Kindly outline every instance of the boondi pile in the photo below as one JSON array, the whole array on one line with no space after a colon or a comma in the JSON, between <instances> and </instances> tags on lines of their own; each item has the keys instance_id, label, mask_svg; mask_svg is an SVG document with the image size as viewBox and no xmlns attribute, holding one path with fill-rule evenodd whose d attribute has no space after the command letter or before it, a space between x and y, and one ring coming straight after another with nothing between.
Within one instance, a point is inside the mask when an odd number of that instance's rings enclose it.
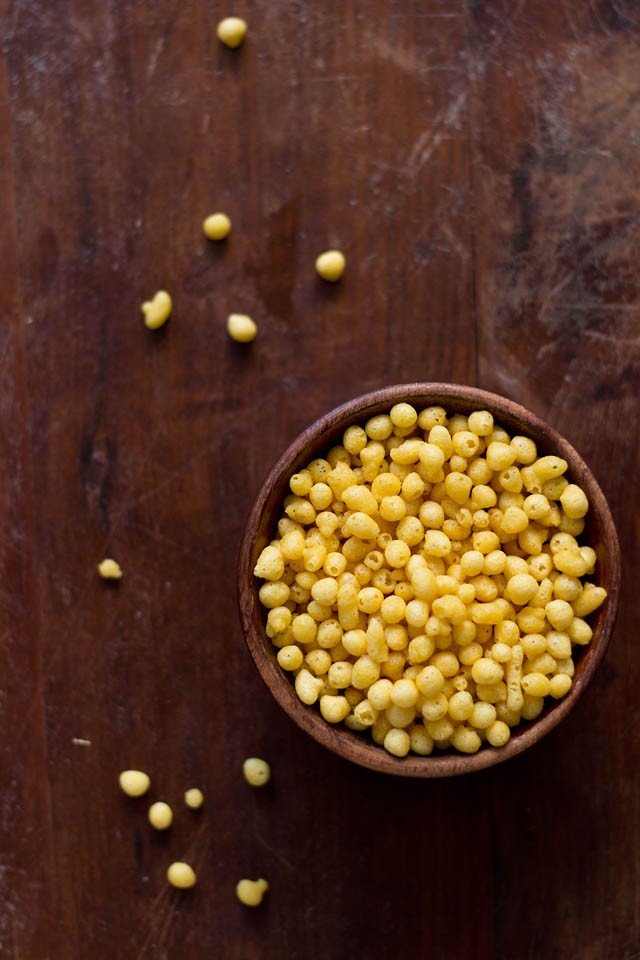
<instances>
[{"instance_id":1,"label":"boondi pile","mask_svg":"<svg viewBox=\"0 0 640 960\"><path fill-rule=\"evenodd\" d=\"M253 573L262 580L259 598L268 611L265 630L278 650L278 664L294 675L297 695L304 704L317 704L324 719L360 732L369 729L374 741L396 756L430 755L434 747L475 754L484 743L500 747L508 742L512 728L541 714L546 697L561 698L570 691L574 670L573 649L589 643L593 632L585 618L603 603L607 591L583 578L594 574L595 550L579 543L589 506L585 493L565 477L567 461L555 456L539 456L533 439L509 435L486 410L449 416L440 405L418 411L408 403L397 403L391 410L345 430L341 444L291 477L276 537L261 553Z\"/></svg>"}]
</instances>

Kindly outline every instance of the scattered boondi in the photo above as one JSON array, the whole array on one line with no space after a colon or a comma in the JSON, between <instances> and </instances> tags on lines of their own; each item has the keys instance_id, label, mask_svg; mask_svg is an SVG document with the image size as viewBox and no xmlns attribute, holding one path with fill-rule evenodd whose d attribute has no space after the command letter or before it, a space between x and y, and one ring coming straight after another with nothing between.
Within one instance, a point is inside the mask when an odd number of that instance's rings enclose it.
<instances>
[{"instance_id":1,"label":"scattered boondi","mask_svg":"<svg viewBox=\"0 0 640 960\"><path fill-rule=\"evenodd\" d=\"M256 324L252 318L246 315L238 314L229 314L227 322L227 330L231 338L237 342L246 343L253 341L257 335L258 329Z\"/></svg>"},{"instance_id":2,"label":"scattered boondi","mask_svg":"<svg viewBox=\"0 0 640 960\"><path fill-rule=\"evenodd\" d=\"M173 887L181 889L187 889L193 887L196 883L197 879L196 874L192 867L188 864L184 862L174 862L169 867L167 871L167 880Z\"/></svg>"},{"instance_id":3,"label":"scattered boondi","mask_svg":"<svg viewBox=\"0 0 640 960\"><path fill-rule=\"evenodd\" d=\"M230 218L225 213L217 212L206 217L203 223L203 231L207 238L213 240L220 240L224 239L229 235L232 226Z\"/></svg>"},{"instance_id":4,"label":"scattered boondi","mask_svg":"<svg viewBox=\"0 0 640 960\"><path fill-rule=\"evenodd\" d=\"M241 879L236 886L236 894L239 901L246 906L255 907L261 904L265 894L269 890L269 885L267 881L262 878L254 881L249 879Z\"/></svg>"},{"instance_id":5,"label":"scattered boondi","mask_svg":"<svg viewBox=\"0 0 640 960\"><path fill-rule=\"evenodd\" d=\"M315 264L318 275L323 279L330 282L337 282L343 275L346 265L346 260L344 254L340 251L335 249L324 252L317 257Z\"/></svg>"},{"instance_id":6,"label":"scattered boondi","mask_svg":"<svg viewBox=\"0 0 640 960\"><path fill-rule=\"evenodd\" d=\"M123 574L120 565L114 560L110 558L106 558L98 564L98 571L100 576L104 579L118 580L122 578Z\"/></svg>"},{"instance_id":7,"label":"scattered boondi","mask_svg":"<svg viewBox=\"0 0 640 960\"><path fill-rule=\"evenodd\" d=\"M164 830L170 827L173 821L173 812L169 804L160 801L152 804L149 810L148 817L150 823L156 830Z\"/></svg>"},{"instance_id":8,"label":"scattered boondi","mask_svg":"<svg viewBox=\"0 0 640 960\"><path fill-rule=\"evenodd\" d=\"M227 17L219 22L217 28L217 36L221 43L230 48L234 49L240 46L244 41L247 30L247 24L243 19L236 17Z\"/></svg>"},{"instance_id":9,"label":"scattered boondi","mask_svg":"<svg viewBox=\"0 0 640 960\"><path fill-rule=\"evenodd\" d=\"M119 784L123 792L129 796L134 797L138 797L144 795L148 790L150 786L150 777L144 772L136 770L124 770L119 776Z\"/></svg>"},{"instance_id":10,"label":"scattered boondi","mask_svg":"<svg viewBox=\"0 0 640 960\"><path fill-rule=\"evenodd\" d=\"M143 303L141 309L144 316L144 322L146 327L151 330L156 330L163 326L167 321L171 314L173 305L171 296L167 291L161 290L156 293L152 299Z\"/></svg>"},{"instance_id":11,"label":"scattered boondi","mask_svg":"<svg viewBox=\"0 0 640 960\"><path fill-rule=\"evenodd\" d=\"M199 809L204 804L204 796L201 790L197 788L189 788L184 795L185 805L191 809Z\"/></svg>"},{"instance_id":12,"label":"scattered boondi","mask_svg":"<svg viewBox=\"0 0 640 960\"><path fill-rule=\"evenodd\" d=\"M246 781L249 785L256 787L263 786L269 781L271 774L270 766L267 762L259 758L252 757L245 760L243 764L243 774Z\"/></svg>"}]
</instances>

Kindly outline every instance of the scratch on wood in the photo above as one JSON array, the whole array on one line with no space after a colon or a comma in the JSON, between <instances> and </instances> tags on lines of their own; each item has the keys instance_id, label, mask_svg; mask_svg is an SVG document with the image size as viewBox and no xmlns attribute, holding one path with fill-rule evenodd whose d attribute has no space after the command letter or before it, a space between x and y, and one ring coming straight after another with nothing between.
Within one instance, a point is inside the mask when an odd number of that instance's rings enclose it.
<instances>
[{"instance_id":1,"label":"scratch on wood","mask_svg":"<svg viewBox=\"0 0 640 960\"><path fill-rule=\"evenodd\" d=\"M123 518L132 508L137 507L144 502L160 493L170 485L190 468L194 463L203 458L211 455L215 451L217 444L217 440L216 443L187 458L179 467L169 473L165 477L160 483L148 490L126 501L118 511L112 514L112 523Z\"/></svg>"},{"instance_id":2,"label":"scratch on wood","mask_svg":"<svg viewBox=\"0 0 640 960\"><path fill-rule=\"evenodd\" d=\"M148 915L149 927L147 934L136 956L135 960L141 960L147 949L155 932L156 926L155 919L155 915L164 912L165 908L165 902L169 900L171 892L168 886L163 886L153 902Z\"/></svg>"},{"instance_id":3,"label":"scratch on wood","mask_svg":"<svg viewBox=\"0 0 640 960\"><path fill-rule=\"evenodd\" d=\"M142 960L149 947L153 945L154 951L154 956L158 955L158 951L164 948L168 939L174 914L179 903L180 894L165 884L156 897L151 906L148 916L149 928L144 940L134 960ZM192 863L197 874L209 849L210 839L208 835L209 825L207 821L203 821L180 859L186 862Z\"/></svg>"},{"instance_id":4,"label":"scratch on wood","mask_svg":"<svg viewBox=\"0 0 640 960\"><path fill-rule=\"evenodd\" d=\"M296 872L296 868L294 864L279 851L275 849L267 842L258 829L254 829L254 833L256 838L264 848L289 869L293 872Z\"/></svg>"},{"instance_id":5,"label":"scratch on wood","mask_svg":"<svg viewBox=\"0 0 640 960\"><path fill-rule=\"evenodd\" d=\"M161 54L163 53L165 44L165 39L162 35L154 46L148 61L146 73L148 79L152 78L157 66Z\"/></svg>"},{"instance_id":6,"label":"scratch on wood","mask_svg":"<svg viewBox=\"0 0 640 960\"><path fill-rule=\"evenodd\" d=\"M409 179L413 180L422 168L429 160L440 143L445 137L450 128L459 129L459 123L460 115L467 102L468 94L465 89L443 110L438 113L425 131L417 139L409 155L407 166L407 172Z\"/></svg>"},{"instance_id":7,"label":"scratch on wood","mask_svg":"<svg viewBox=\"0 0 640 960\"><path fill-rule=\"evenodd\" d=\"M628 348L632 348L640 346L640 335L633 337L620 337L615 330L605 333L601 331L587 329L583 331L584 335L593 339L600 340L610 343L616 347Z\"/></svg>"}]
</instances>

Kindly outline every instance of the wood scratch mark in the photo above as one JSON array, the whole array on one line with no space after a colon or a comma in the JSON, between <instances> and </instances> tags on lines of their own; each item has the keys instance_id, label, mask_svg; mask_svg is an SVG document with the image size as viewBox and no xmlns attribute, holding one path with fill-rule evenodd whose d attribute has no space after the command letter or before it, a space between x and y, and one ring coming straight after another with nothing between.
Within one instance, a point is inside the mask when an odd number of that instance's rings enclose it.
<instances>
[{"instance_id":1,"label":"wood scratch mark","mask_svg":"<svg viewBox=\"0 0 640 960\"><path fill-rule=\"evenodd\" d=\"M584 336L610 343L616 347L634 348L640 346L640 335L633 337L619 337L614 330L608 333L600 331L587 329L583 331Z\"/></svg>"},{"instance_id":2,"label":"wood scratch mark","mask_svg":"<svg viewBox=\"0 0 640 960\"><path fill-rule=\"evenodd\" d=\"M136 955L135 960L141 960L147 949L155 932L155 915L164 912L165 908L165 901L168 901L171 895L171 889L167 886L163 886L152 903L148 914L149 928L145 938L139 951Z\"/></svg>"},{"instance_id":3,"label":"wood scratch mark","mask_svg":"<svg viewBox=\"0 0 640 960\"><path fill-rule=\"evenodd\" d=\"M116 511L111 514L112 523L121 519L134 507L137 507L151 498L157 495L169 486L192 466L196 462L201 459L210 455L213 451L214 447L207 447L190 457L174 470L172 471L157 485L139 495L128 500Z\"/></svg>"},{"instance_id":4,"label":"wood scratch mark","mask_svg":"<svg viewBox=\"0 0 640 960\"><path fill-rule=\"evenodd\" d=\"M582 43L584 38L579 34L571 14L572 4L567 5L566 0L561 0L562 9L567 23L576 42L580 44Z\"/></svg>"},{"instance_id":5,"label":"wood scratch mark","mask_svg":"<svg viewBox=\"0 0 640 960\"><path fill-rule=\"evenodd\" d=\"M13 916L11 916L11 930L12 948L12 952L13 960L21 960L21 956L22 956L17 939L15 920Z\"/></svg>"},{"instance_id":6,"label":"wood scratch mark","mask_svg":"<svg viewBox=\"0 0 640 960\"><path fill-rule=\"evenodd\" d=\"M156 950L160 950L166 945L171 928L171 926L178 902L179 893L174 893L169 908L162 922L156 941Z\"/></svg>"},{"instance_id":7,"label":"wood scratch mark","mask_svg":"<svg viewBox=\"0 0 640 960\"><path fill-rule=\"evenodd\" d=\"M386 60L402 71L414 75L424 76L433 73L450 73L459 72L458 65L449 64L429 65L429 59L437 55L433 48L420 51L420 61L416 60L416 50L407 51L395 44L389 42L375 33L370 33L364 41L366 49L373 51L377 59Z\"/></svg>"},{"instance_id":8,"label":"wood scratch mark","mask_svg":"<svg viewBox=\"0 0 640 960\"><path fill-rule=\"evenodd\" d=\"M553 301L556 297L567 285L573 279L573 274L568 273L557 282L548 292L544 300L540 306L537 319L544 324L549 309Z\"/></svg>"},{"instance_id":9,"label":"wood scratch mark","mask_svg":"<svg viewBox=\"0 0 640 960\"><path fill-rule=\"evenodd\" d=\"M409 179L413 180L430 159L434 152L451 128L459 129L459 123L460 115L467 102L468 92L464 90L443 110L438 113L428 127L417 139L409 155L407 163L407 172Z\"/></svg>"},{"instance_id":10,"label":"wood scratch mark","mask_svg":"<svg viewBox=\"0 0 640 960\"><path fill-rule=\"evenodd\" d=\"M278 860L286 866L291 872L297 872L297 869L293 863L283 854L279 851L273 848L265 839L257 828L254 828L254 835L262 846Z\"/></svg>"},{"instance_id":11,"label":"wood scratch mark","mask_svg":"<svg viewBox=\"0 0 640 960\"><path fill-rule=\"evenodd\" d=\"M197 551L189 549L187 545L179 542L155 530L151 529L145 524L137 522L133 522L128 524L129 529L133 531L149 537L155 544L164 545L175 548L185 556L195 560L200 568L214 570L214 564L208 561L200 555Z\"/></svg>"},{"instance_id":12,"label":"wood scratch mark","mask_svg":"<svg viewBox=\"0 0 640 960\"><path fill-rule=\"evenodd\" d=\"M146 73L147 79L151 79L155 71L161 54L164 52L165 40L164 36L161 36L155 45L151 53L147 66Z\"/></svg>"},{"instance_id":13,"label":"wood scratch mark","mask_svg":"<svg viewBox=\"0 0 640 960\"><path fill-rule=\"evenodd\" d=\"M321 83L336 84L346 81L351 81L360 82L361 78L359 75L343 73L333 73L333 74L310 77L307 82L312 85Z\"/></svg>"},{"instance_id":14,"label":"wood scratch mark","mask_svg":"<svg viewBox=\"0 0 640 960\"><path fill-rule=\"evenodd\" d=\"M152 903L147 917L149 925L145 938L134 960L142 960L149 947L153 944L154 950L154 955L158 955L158 951L166 946L170 934L173 917L180 901L181 892L173 890L167 883L162 888ZM189 843L187 848L180 859L193 865L197 874L203 861L209 850L210 842L208 821L204 820Z\"/></svg>"},{"instance_id":15,"label":"wood scratch mark","mask_svg":"<svg viewBox=\"0 0 640 960\"><path fill-rule=\"evenodd\" d=\"M482 63L478 65L481 72L485 72L489 61L495 56L506 37L513 32L514 23L516 23L522 10L525 6L527 0L519 0L513 10L509 12L508 16L502 18L504 25L503 29L499 32L493 31L494 40L487 46L482 59ZM467 5L467 15L471 14L470 4Z\"/></svg>"},{"instance_id":16,"label":"wood scratch mark","mask_svg":"<svg viewBox=\"0 0 640 960\"><path fill-rule=\"evenodd\" d=\"M639 309L637 304L617 303L603 303L598 300L585 300L579 303L563 304L559 304L557 308L563 312L590 312L620 314L627 313L633 315L637 314Z\"/></svg>"},{"instance_id":17,"label":"wood scratch mark","mask_svg":"<svg viewBox=\"0 0 640 960\"><path fill-rule=\"evenodd\" d=\"M610 40L612 33L607 27L606 23L601 19L597 4L594 3L593 0L589 0L589 8L593 16L594 20L598 23L602 30L605 36Z\"/></svg>"},{"instance_id":18,"label":"wood scratch mark","mask_svg":"<svg viewBox=\"0 0 640 960\"><path fill-rule=\"evenodd\" d=\"M624 13L619 10L617 5L614 0L609 0L610 4L616 15L621 21L625 21L631 25L636 26L640 26L640 20L637 20L631 17L629 13L626 10Z\"/></svg>"}]
</instances>

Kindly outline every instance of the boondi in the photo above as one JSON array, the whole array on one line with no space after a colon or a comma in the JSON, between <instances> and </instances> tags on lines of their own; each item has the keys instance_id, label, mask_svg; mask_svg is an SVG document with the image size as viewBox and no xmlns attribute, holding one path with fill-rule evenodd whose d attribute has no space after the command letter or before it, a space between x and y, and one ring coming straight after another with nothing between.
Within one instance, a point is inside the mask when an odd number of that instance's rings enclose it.
<instances>
[{"instance_id":1,"label":"boondi","mask_svg":"<svg viewBox=\"0 0 640 960\"><path fill-rule=\"evenodd\" d=\"M436 748L475 754L484 744L498 747L507 743L515 726L540 715L547 697L562 698L572 687L574 648L590 643L592 632L586 618L604 602L606 590L584 579L595 573L595 550L580 541L589 505L583 490L566 477L567 461L555 456L540 456L532 438L510 435L486 410L450 415L440 405L418 410L406 402L361 424L347 427L339 444L291 476L275 538L261 552L253 573L263 581L258 596L267 610L266 631L276 648L279 667L292 674L298 699L309 706L317 704L324 719L360 731L369 730L374 741L396 756L428 755Z\"/></svg>"}]
</instances>

